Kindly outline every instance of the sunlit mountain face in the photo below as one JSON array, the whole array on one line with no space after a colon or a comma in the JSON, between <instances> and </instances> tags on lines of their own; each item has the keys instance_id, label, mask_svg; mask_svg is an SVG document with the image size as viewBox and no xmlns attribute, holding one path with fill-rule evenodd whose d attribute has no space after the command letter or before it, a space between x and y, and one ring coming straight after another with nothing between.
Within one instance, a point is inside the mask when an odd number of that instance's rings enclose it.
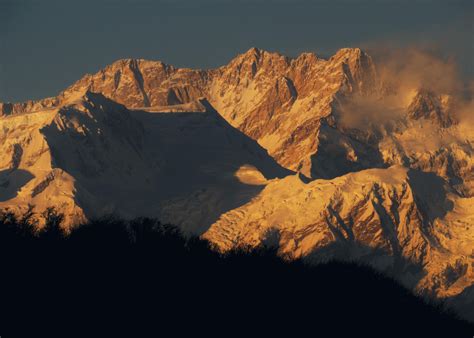
<instances>
[{"instance_id":1,"label":"sunlit mountain face","mask_svg":"<svg viewBox=\"0 0 474 338\"><path fill-rule=\"evenodd\" d=\"M377 65L369 54L358 48L344 48L327 60L309 52L293 58L253 47L220 68L205 70L182 69L156 61L133 59L120 60L92 75L86 75L56 96L42 100L2 105L1 130L1 207L22 215L30 206L39 215L52 206L64 216L63 226L69 231L82 222L112 214L125 219L146 216L174 224L187 236L201 236L222 252L242 247L256 248L270 241L278 248L278 254L291 260L302 258L315 263L337 258L363 262L394 275L402 284L420 294L436 299L447 299L468 317L474 278L472 251L474 247L473 152L474 131L470 110L472 103L452 88L429 83L425 74L410 74L410 81L403 78L403 70L396 77L384 63Z\"/></svg>"},{"instance_id":2,"label":"sunlit mountain face","mask_svg":"<svg viewBox=\"0 0 474 338\"><path fill-rule=\"evenodd\" d=\"M21 102L0 102L0 233L4 257L17 257L18 265L10 260L4 273L29 281L36 266L61 279L57 266L66 266L68 254L81 269L67 271L76 288L88 273L81 249L91 245L87 259L90 264L105 251L115 253L109 261L113 274L124 276L123 285L141 285L129 275L141 275L157 256L162 273L174 274L173 261L187 271L202 259L202 273L208 277L204 291L216 302L220 301L210 286L223 270L234 289L242 285L229 277L234 268L248 278L268 263L268 276L259 275L265 282L246 296L258 297L280 272L285 276L274 289L295 288L306 277L324 289L341 277L352 283L345 271L353 273L357 285L365 284L380 272L386 279L370 287L387 293L393 286L390 313L403 322L410 316L396 316L404 311L397 297L423 312L423 327L431 320L467 327L474 323L474 85L464 60L424 48L404 47L394 41L391 49L381 42L360 43L364 48L340 48L329 54L323 44L322 52L282 53L253 47L206 69L188 68L141 58L120 58L96 72L74 78L55 96ZM136 268L129 260L123 272L119 267L126 251L134 261L146 260ZM189 275L183 271L164 287L180 285ZM192 260L184 248L191 242L196 254ZM324 273L334 273L327 284L317 279ZM250 26L260 7L260 1L248 18ZM169 248L170 257L165 259L167 249L155 252L155 245ZM270 1L274 13L284 4ZM473 8L460 1L468 17ZM463 35L473 27L456 26ZM377 299L364 296L374 306L379 306ZM349 297L346 302L361 302L361 298ZM219 5L206 2L210 12ZM101 278L110 282L109 275L100 271ZM5 38L19 32L5 30ZM293 268L299 279L290 281ZM23 272L15 271L15 265L26 267ZM302 282L310 293L310 282ZM244 270L248 261L253 270ZM155 274L151 280L163 282ZM98 274L101 266L92 265ZM352 285L346 295L357 289Z\"/></svg>"}]
</instances>

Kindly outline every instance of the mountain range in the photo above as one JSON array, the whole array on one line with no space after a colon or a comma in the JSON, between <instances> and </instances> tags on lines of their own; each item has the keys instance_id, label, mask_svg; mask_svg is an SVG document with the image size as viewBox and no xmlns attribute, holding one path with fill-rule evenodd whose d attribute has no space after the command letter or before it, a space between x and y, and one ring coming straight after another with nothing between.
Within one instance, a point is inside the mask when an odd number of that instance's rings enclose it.
<instances>
[{"instance_id":1,"label":"mountain range","mask_svg":"<svg viewBox=\"0 0 474 338\"><path fill-rule=\"evenodd\" d=\"M400 84L396 76L386 77L370 55L358 48L343 48L326 60L308 52L293 58L253 48L219 68L207 70L179 68L156 61L137 59L120 60L91 75L86 75L54 97L20 103L0 103L0 208L22 213L32 204L38 213L52 205L65 215L67 229L87 220L113 214L126 218L153 217L177 225L185 234L201 236L222 252L237 248L276 247L280 255L290 260L300 258L315 263L336 259L362 262L391 275L413 291L430 299L443 299L467 319L474 321L474 130L472 118L466 113L472 106L458 91L446 92L428 83L417 83L408 87Z\"/></svg>"}]
</instances>

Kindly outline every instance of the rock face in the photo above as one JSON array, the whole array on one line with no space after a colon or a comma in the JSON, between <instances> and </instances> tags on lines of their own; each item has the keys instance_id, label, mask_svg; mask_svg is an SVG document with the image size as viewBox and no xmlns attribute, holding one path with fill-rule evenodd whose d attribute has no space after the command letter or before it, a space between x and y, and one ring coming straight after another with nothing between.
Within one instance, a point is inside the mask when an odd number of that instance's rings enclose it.
<instances>
[{"instance_id":1,"label":"rock face","mask_svg":"<svg viewBox=\"0 0 474 338\"><path fill-rule=\"evenodd\" d=\"M415 88L403 101L391 84L383 82L371 57L359 49L343 49L327 60L308 52L294 58L253 48L218 69L205 70L175 68L162 62L130 59L118 61L95 74L85 76L55 97L23 103L0 105L0 208L7 207L21 212L33 203L38 211L53 205L65 213L67 226L113 212L125 217L152 216L179 225L184 232L201 235L222 252L237 247L278 246L280 254L291 259L302 257L314 262L335 258L361 261L392 274L408 287L429 297L446 298L466 316L472 316L474 271L474 126L461 114L455 93L439 93L430 88Z\"/></svg>"},{"instance_id":2,"label":"rock face","mask_svg":"<svg viewBox=\"0 0 474 338\"><path fill-rule=\"evenodd\" d=\"M273 178L286 176L291 172L279 166L257 143L229 125L204 98L185 106L173 106L172 111L132 111L100 94L87 92L82 96L53 109L32 113L13 115L0 119L2 147L0 182L0 207L7 207L20 213L33 203L39 212L49 206L55 206L66 215L66 225L73 225L85 219L116 213L124 217L165 217L172 209L166 207L166 201L175 201L195 195L194 207L200 214L188 221L188 232L202 233L222 213L251 198L261 189L258 184L241 183L238 175L241 170L252 177ZM208 204L208 199L215 199L214 204Z\"/></svg>"},{"instance_id":3,"label":"rock face","mask_svg":"<svg viewBox=\"0 0 474 338\"><path fill-rule=\"evenodd\" d=\"M472 226L472 199L449 198L444 189L444 181L433 174L397 166L386 169L369 169L349 174L330 180L317 180L306 183L296 176L289 176L281 180L268 184L262 192L250 202L223 215L202 237L209 239L221 252L236 247L256 247L262 245L277 245L281 254L291 259L303 257L316 261L322 261L334 258L361 261L393 274L408 287L416 289L424 294L444 297L456 294L472 283L474 278L472 253L474 241L470 229L465 229ZM457 224L447 220L459 219Z\"/></svg>"},{"instance_id":4,"label":"rock face","mask_svg":"<svg viewBox=\"0 0 474 338\"><path fill-rule=\"evenodd\" d=\"M93 75L87 75L62 92L57 98L23 104L13 105L13 112L31 111L44 107L50 107L51 102L58 103L88 91L99 92L109 98L130 108L159 107L188 103L204 96L229 123L260 143L281 165L291 170L299 170L309 177L313 176L311 158L317 150L318 141L317 134L322 118L329 116L331 112L331 106L338 95L342 96L354 93L367 93L373 91L376 85L375 68L370 57L359 49L342 49L328 60L321 59L310 53L303 54L295 59L253 48L232 60L228 65L208 71L175 68L160 62L130 59L118 61Z\"/></svg>"},{"instance_id":5,"label":"rock face","mask_svg":"<svg viewBox=\"0 0 474 338\"><path fill-rule=\"evenodd\" d=\"M454 117L452 115L450 104L451 103L449 97L442 97L431 91L421 89L415 96L408 108L408 116L410 119L417 120L422 118L429 119L440 126L446 128L452 125L456 122Z\"/></svg>"}]
</instances>

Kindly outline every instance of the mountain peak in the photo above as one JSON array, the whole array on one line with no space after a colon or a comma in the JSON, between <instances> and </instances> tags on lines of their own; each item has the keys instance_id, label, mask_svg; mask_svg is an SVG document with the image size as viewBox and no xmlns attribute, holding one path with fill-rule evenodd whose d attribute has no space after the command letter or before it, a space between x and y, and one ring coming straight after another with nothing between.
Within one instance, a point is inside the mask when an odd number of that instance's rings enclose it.
<instances>
[{"instance_id":1,"label":"mountain peak","mask_svg":"<svg viewBox=\"0 0 474 338\"><path fill-rule=\"evenodd\" d=\"M297 60L318 60L319 58L315 53L311 52L302 52L304 53L300 53L296 59Z\"/></svg>"},{"instance_id":2,"label":"mountain peak","mask_svg":"<svg viewBox=\"0 0 474 338\"><path fill-rule=\"evenodd\" d=\"M67 216L67 225L72 225L76 217L99 217L117 212L125 217L150 216L180 226L183 232L209 232L206 238L223 248L265 243L268 231L281 233L279 252L290 257L313 257L317 249L325 253L349 251L356 247L381 249L381 269L387 270L387 258L393 259L395 272L412 286L440 297L457 295L468 285L474 285L472 248L474 240L469 231L474 215L474 158L472 129L462 124L448 128L457 109L450 96L423 88L414 93L410 106L378 90L378 77L370 56L359 48L343 48L328 60L319 59L314 53L304 53L294 58L252 47L219 69L203 70L165 66L161 62L138 59L121 59L94 74L85 76L55 98L20 104L0 105L0 114L17 115L0 118L0 207L24 209L31 203L39 212L52 205ZM420 281L415 281L411 269L405 274L396 261L419 265ZM281 179L272 179L289 174L288 170L300 173Z\"/></svg>"},{"instance_id":3,"label":"mountain peak","mask_svg":"<svg viewBox=\"0 0 474 338\"><path fill-rule=\"evenodd\" d=\"M408 108L408 115L410 119L417 120L423 118L428 119L443 127L448 127L455 123L454 119L451 115L449 107L443 103L441 97L431 90L424 88L420 88L416 93Z\"/></svg>"},{"instance_id":4,"label":"mountain peak","mask_svg":"<svg viewBox=\"0 0 474 338\"><path fill-rule=\"evenodd\" d=\"M282 58L287 59L287 57L281 54L276 52L272 52L262 49L256 47L252 47L244 53L239 55L234 59L241 60L253 60L259 62L264 59L270 58L271 59L280 59Z\"/></svg>"},{"instance_id":5,"label":"mountain peak","mask_svg":"<svg viewBox=\"0 0 474 338\"><path fill-rule=\"evenodd\" d=\"M260 49L256 47L252 47L244 53L242 54L249 56L255 56L259 57L262 54L266 52L262 49Z\"/></svg>"},{"instance_id":6,"label":"mountain peak","mask_svg":"<svg viewBox=\"0 0 474 338\"><path fill-rule=\"evenodd\" d=\"M343 57L348 58L358 58L362 56L367 54L362 50L359 48L351 48L345 47L347 48L342 48L337 51L333 57L335 58L339 58Z\"/></svg>"},{"instance_id":7,"label":"mountain peak","mask_svg":"<svg viewBox=\"0 0 474 338\"><path fill-rule=\"evenodd\" d=\"M330 61L334 61L338 62L347 63L351 68L355 65L361 65L370 67L374 67L372 59L366 52L359 48L342 48L337 51L330 59Z\"/></svg>"}]
</instances>

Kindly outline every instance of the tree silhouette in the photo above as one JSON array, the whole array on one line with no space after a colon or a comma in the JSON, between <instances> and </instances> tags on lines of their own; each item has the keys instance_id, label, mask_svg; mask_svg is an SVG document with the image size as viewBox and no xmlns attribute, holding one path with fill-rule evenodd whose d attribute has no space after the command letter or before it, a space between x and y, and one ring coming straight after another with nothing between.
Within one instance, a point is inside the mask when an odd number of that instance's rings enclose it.
<instances>
[{"instance_id":1,"label":"tree silhouette","mask_svg":"<svg viewBox=\"0 0 474 338\"><path fill-rule=\"evenodd\" d=\"M19 231L20 235L25 237L34 235L35 234L38 223L38 221L35 217L35 211L34 213L35 206L31 204L28 204L27 209L18 220Z\"/></svg>"},{"instance_id":2,"label":"tree silhouette","mask_svg":"<svg viewBox=\"0 0 474 338\"><path fill-rule=\"evenodd\" d=\"M60 213L53 207L48 207L42 212L42 216L45 222L44 226L40 233L41 238L53 241L61 239L65 235L64 230L60 227L64 219L64 215Z\"/></svg>"},{"instance_id":3,"label":"tree silhouette","mask_svg":"<svg viewBox=\"0 0 474 338\"><path fill-rule=\"evenodd\" d=\"M34 224L35 215L31 206L23 217L16 217L9 209L0 213L0 255L1 261L0 298L6 311L0 318L0 330L14 324L16 329L28 326L37 330L54 316L54 326L68 323L67 329L76 328L84 313L99 318L102 324L110 323L109 329L117 328L125 322L143 323L148 318L157 334L171 329L177 332L182 328L194 330L210 328L202 323L212 322L212 327L222 326L224 330L242 330L242 334L261 331L263 336L280 333L283 327L290 328L295 335L308 330L339 330L341 326L353 332L383 332L409 329L410 334L444 333L454 337L458 333L472 335L472 325L457 318L440 304L428 304L393 280L367 267L351 263L332 262L312 267L299 260L290 262L278 258L273 238L267 245L257 249L243 248L223 254L210 250L208 243L198 238L185 238L177 227L148 218L140 218L128 221L112 217L89 221L66 234L61 227L65 217L54 208L48 208L41 215L46 223L41 231L28 234L21 230L20 223Z\"/></svg>"}]
</instances>

